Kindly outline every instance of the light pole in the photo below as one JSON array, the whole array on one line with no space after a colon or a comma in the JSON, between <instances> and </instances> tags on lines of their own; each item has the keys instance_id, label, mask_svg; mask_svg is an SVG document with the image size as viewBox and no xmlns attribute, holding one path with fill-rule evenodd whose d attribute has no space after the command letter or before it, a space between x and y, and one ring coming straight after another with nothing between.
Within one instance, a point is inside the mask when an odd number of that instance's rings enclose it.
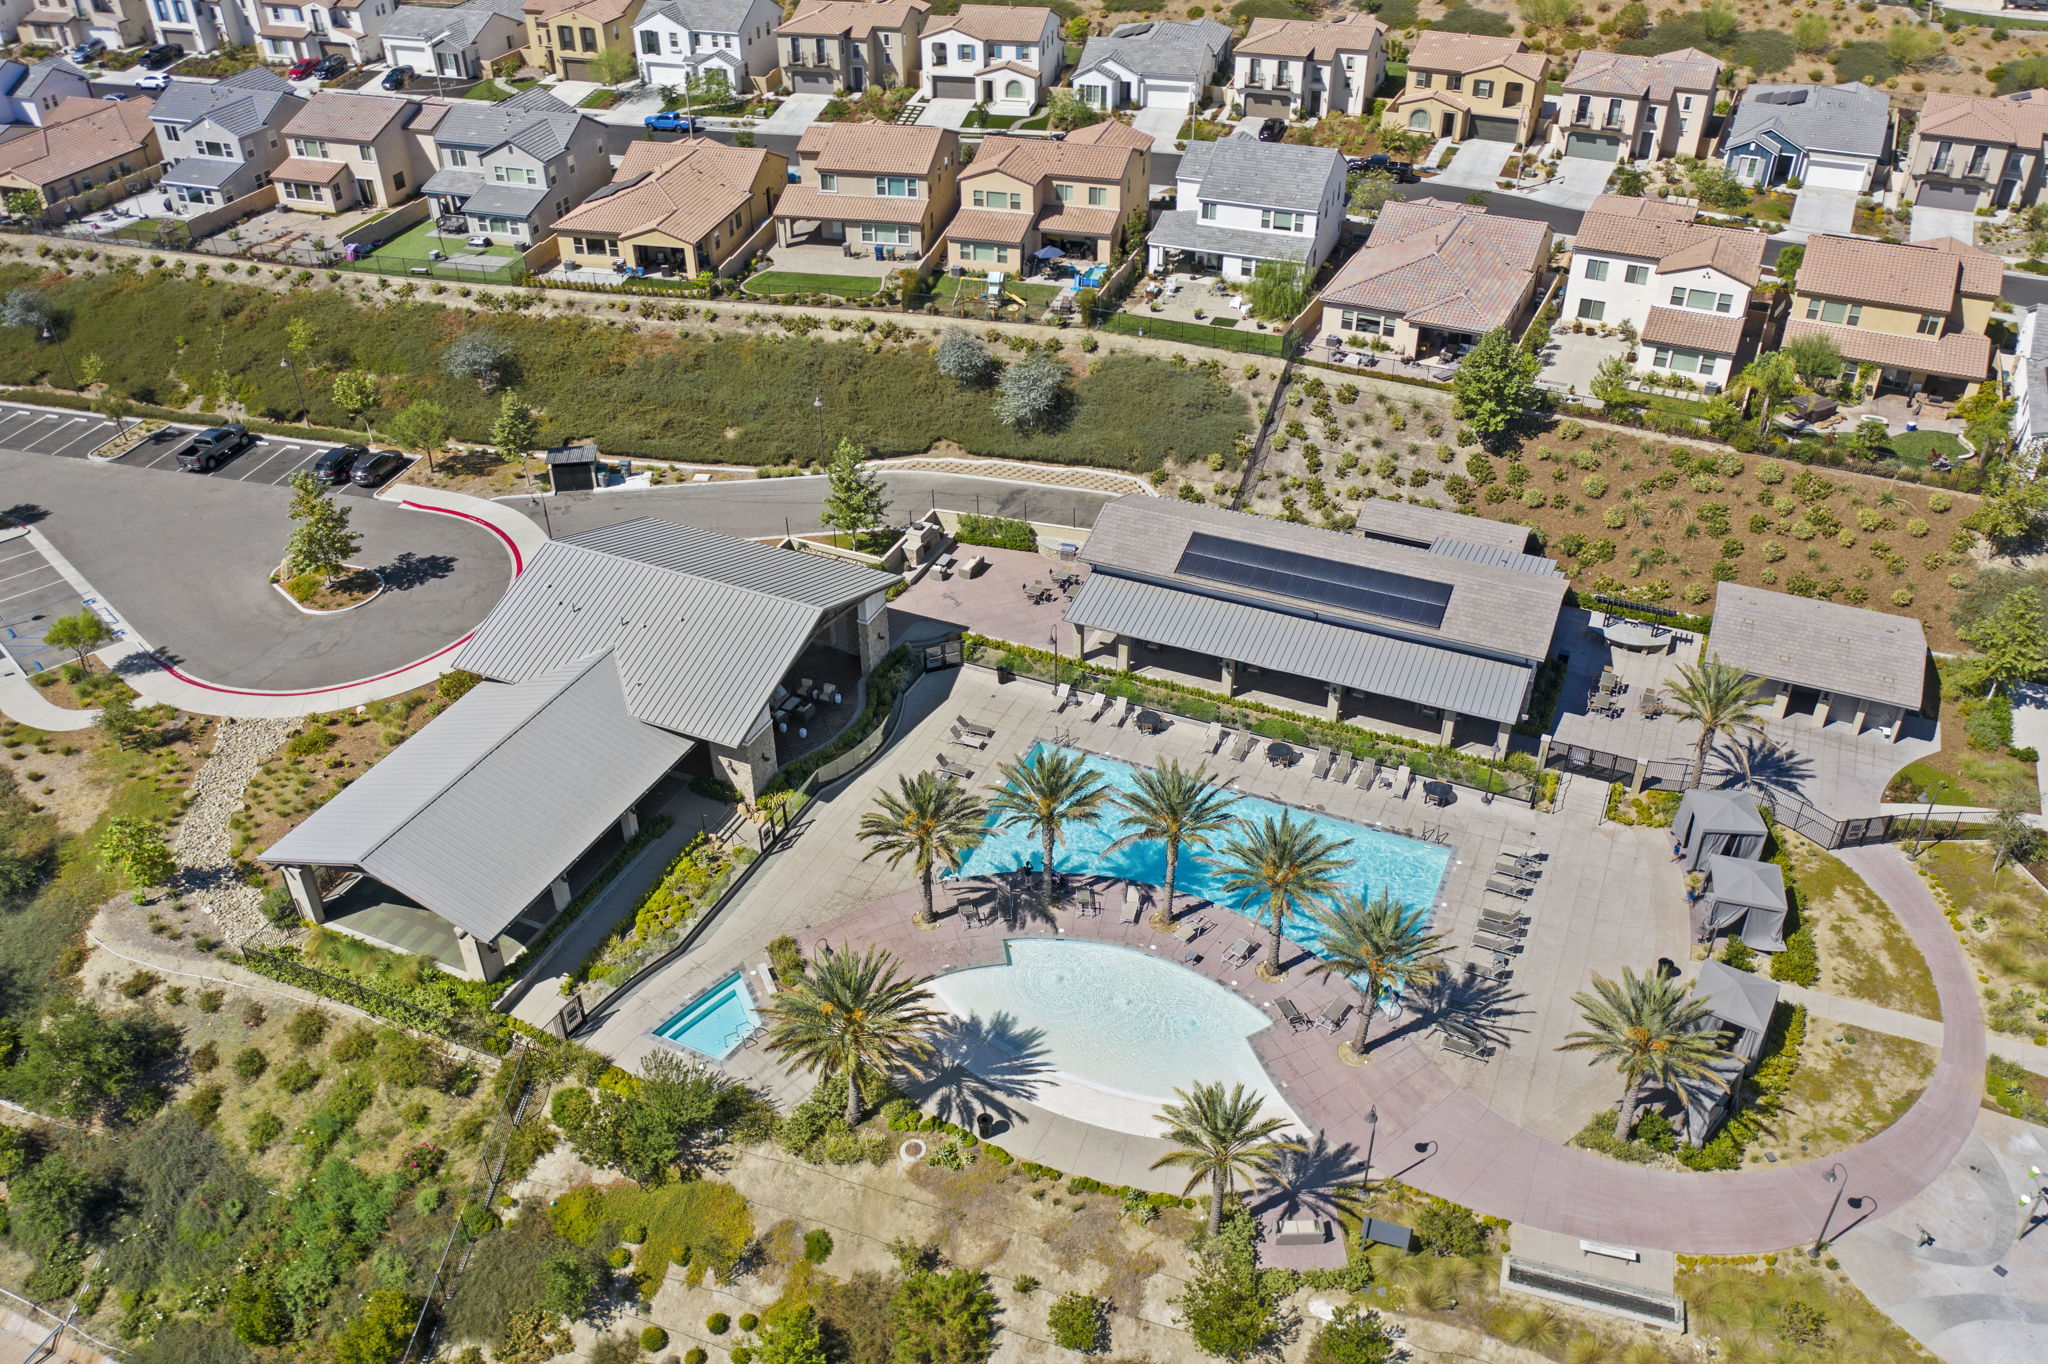
<instances>
[{"instance_id":1,"label":"light pole","mask_svg":"<svg viewBox=\"0 0 2048 1364\"><path fill-rule=\"evenodd\" d=\"M1923 817L1922 826L1917 832L1918 836L1911 840L1912 848L1908 855L1910 861L1916 861L1925 849L1926 835L1931 824L1931 817L1937 793L1936 786L1929 785L1919 795L1926 802L1927 810Z\"/></svg>"},{"instance_id":2,"label":"light pole","mask_svg":"<svg viewBox=\"0 0 2048 1364\"><path fill-rule=\"evenodd\" d=\"M1827 1242L1827 1234L1835 1214L1838 1210L1846 1187L1846 1171L1838 1161L1825 1170L1822 1178L1836 1190L1828 1213L1824 1219L1819 1235L1809 1253L1809 1258L1818 1258Z\"/></svg>"},{"instance_id":3,"label":"light pole","mask_svg":"<svg viewBox=\"0 0 2048 1364\"><path fill-rule=\"evenodd\" d=\"M41 339L54 345L63 364L68 384L75 392L78 388L75 377L68 360L68 355L62 346L61 340L47 323L41 330Z\"/></svg>"},{"instance_id":4,"label":"light pole","mask_svg":"<svg viewBox=\"0 0 2048 1364\"><path fill-rule=\"evenodd\" d=\"M815 393L813 406L817 416L818 450L817 461L822 468L824 461L824 441L823 410L822 389Z\"/></svg>"},{"instance_id":5,"label":"light pole","mask_svg":"<svg viewBox=\"0 0 2048 1364\"><path fill-rule=\"evenodd\" d=\"M302 382L296 366L291 362L291 358L288 354L280 357L279 366L289 371L293 380L299 403L302 416L310 416L309 409L304 393Z\"/></svg>"},{"instance_id":6,"label":"light pole","mask_svg":"<svg viewBox=\"0 0 2048 1364\"><path fill-rule=\"evenodd\" d=\"M1368 1150L1366 1154L1363 1181L1369 1192L1372 1159L1376 1145L1377 1125L1379 1120L1376 1105L1370 1107L1366 1116L1369 1131Z\"/></svg>"}]
</instances>

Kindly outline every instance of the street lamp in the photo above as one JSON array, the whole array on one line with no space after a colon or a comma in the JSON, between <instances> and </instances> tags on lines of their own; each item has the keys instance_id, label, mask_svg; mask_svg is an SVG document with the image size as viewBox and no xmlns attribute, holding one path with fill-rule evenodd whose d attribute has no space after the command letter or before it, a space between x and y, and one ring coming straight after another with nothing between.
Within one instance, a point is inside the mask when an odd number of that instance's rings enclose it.
<instances>
[{"instance_id":1,"label":"street lamp","mask_svg":"<svg viewBox=\"0 0 2048 1364\"><path fill-rule=\"evenodd\" d=\"M1378 1117L1376 1105L1370 1107L1366 1116L1369 1131L1368 1150L1366 1154L1363 1181L1369 1189L1372 1160L1376 1144Z\"/></svg>"},{"instance_id":2,"label":"street lamp","mask_svg":"<svg viewBox=\"0 0 2048 1364\"><path fill-rule=\"evenodd\" d=\"M41 330L40 336L43 341L52 343L56 348L64 367L68 385L74 390L79 389L68 359L68 355L62 346L61 341L50 326L46 324Z\"/></svg>"},{"instance_id":3,"label":"street lamp","mask_svg":"<svg viewBox=\"0 0 2048 1364\"><path fill-rule=\"evenodd\" d=\"M824 438L822 389L815 393L813 406L817 416L818 448L818 463L822 466L824 462Z\"/></svg>"},{"instance_id":4,"label":"street lamp","mask_svg":"<svg viewBox=\"0 0 2048 1364\"><path fill-rule=\"evenodd\" d=\"M1827 1234L1834 1216L1840 1205L1846 1185L1846 1173L1841 1163L1833 1163L1823 1174L1824 1181L1835 1188L1834 1196L1815 1243L1808 1253L1810 1258L1818 1258L1827 1242Z\"/></svg>"},{"instance_id":5,"label":"street lamp","mask_svg":"<svg viewBox=\"0 0 2048 1364\"><path fill-rule=\"evenodd\" d=\"M288 354L280 357L279 367L288 370L292 377L298 398L300 410L303 416L310 415L298 369L292 362L291 358Z\"/></svg>"}]
</instances>

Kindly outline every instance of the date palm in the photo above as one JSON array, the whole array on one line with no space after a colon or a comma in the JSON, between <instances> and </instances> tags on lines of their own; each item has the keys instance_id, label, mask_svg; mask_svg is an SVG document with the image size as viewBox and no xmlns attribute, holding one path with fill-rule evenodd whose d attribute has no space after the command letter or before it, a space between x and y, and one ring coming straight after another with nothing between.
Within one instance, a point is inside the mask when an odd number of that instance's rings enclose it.
<instances>
[{"instance_id":1,"label":"date palm","mask_svg":"<svg viewBox=\"0 0 2048 1364\"><path fill-rule=\"evenodd\" d=\"M1394 900L1384 888L1368 903L1355 894L1345 894L1327 914L1317 916L1321 932L1318 961L1311 967L1311 974L1331 974L1349 980L1363 995L1358 1032L1350 1047L1354 1056L1364 1058L1378 1001L1388 986L1406 990L1422 987L1443 969L1437 955L1445 944L1442 936L1428 932L1424 915Z\"/></svg>"},{"instance_id":2,"label":"date palm","mask_svg":"<svg viewBox=\"0 0 2048 1364\"><path fill-rule=\"evenodd\" d=\"M1267 815L1255 826L1241 822L1238 834L1220 846L1208 861L1221 874L1223 890L1239 899L1244 910L1261 904L1269 915L1271 931L1267 959L1260 969L1271 980L1284 975L1280 959L1283 926L1290 913L1311 903L1328 901L1337 891L1337 875L1347 863L1342 839L1320 834L1306 821L1297 822L1285 812L1277 819Z\"/></svg>"},{"instance_id":3,"label":"date palm","mask_svg":"<svg viewBox=\"0 0 2048 1364\"><path fill-rule=\"evenodd\" d=\"M910 858L919 878L923 899L917 922L923 928L934 923L933 876L935 865L957 871L962 856L981 838L989 810L974 794L929 772L901 778L897 792L882 791L876 798L875 807L861 818L857 837L871 845L863 861L882 854L893 868Z\"/></svg>"},{"instance_id":4,"label":"date palm","mask_svg":"<svg viewBox=\"0 0 2048 1364\"><path fill-rule=\"evenodd\" d=\"M1041 879L1041 903L1047 911L1051 910L1055 846L1069 824L1091 821L1113 794L1108 784L1087 768L1080 754L1057 748L1040 748L1032 756L1000 766L1001 786L991 788L995 794L989 805L1001 827L1026 829L1039 835L1044 857Z\"/></svg>"},{"instance_id":5,"label":"date palm","mask_svg":"<svg viewBox=\"0 0 2048 1364\"><path fill-rule=\"evenodd\" d=\"M1153 1169L1170 1165L1184 1167L1190 1172L1183 1194L1190 1194L1206 1180L1212 1189L1209 1228L1212 1235L1221 1229L1226 1200L1234 1193L1240 1177L1248 1187L1285 1152L1302 1149L1299 1141L1275 1137L1287 1124L1285 1119L1264 1117L1261 1099L1237 1083L1227 1092L1219 1082L1175 1091L1181 1102L1167 1105L1156 1116L1167 1129L1162 1135L1177 1147L1151 1164Z\"/></svg>"},{"instance_id":6,"label":"date palm","mask_svg":"<svg viewBox=\"0 0 2048 1364\"><path fill-rule=\"evenodd\" d=\"M1581 992L1572 997L1588 1027L1570 1033L1557 1050L1592 1052L1592 1060L1610 1063L1620 1069L1625 1086L1614 1133L1616 1141L1625 1142L1633 1125L1638 1098L1646 1082L1676 1087L1680 1082L1700 1082L1726 1089L1726 1081L1708 1064L1722 1053L1717 1032L1697 1028L1707 1014L1706 1002L1689 998L1676 979L1654 974L1640 977L1624 966L1620 983L1596 975L1591 993Z\"/></svg>"},{"instance_id":7,"label":"date palm","mask_svg":"<svg viewBox=\"0 0 2048 1364\"><path fill-rule=\"evenodd\" d=\"M846 1119L849 1125L859 1122L862 1073L884 1078L906 1063L932 1053L931 1037L942 1021L922 978L898 977L895 957L879 948L858 954L828 951L806 965L770 1002L763 1014L770 1028L767 1049L813 1074L842 1074L848 1085Z\"/></svg>"},{"instance_id":8,"label":"date palm","mask_svg":"<svg viewBox=\"0 0 2048 1364\"><path fill-rule=\"evenodd\" d=\"M1138 771L1131 790L1115 798L1124 813L1120 824L1129 831L1110 846L1109 852L1139 842L1162 840L1165 845L1165 866L1162 907L1153 914L1153 926L1164 930L1172 925L1178 862L1182 849L1206 850L1214 837L1237 822L1227 813L1238 798L1213 783L1205 764L1190 772L1172 759L1160 768Z\"/></svg>"},{"instance_id":9,"label":"date palm","mask_svg":"<svg viewBox=\"0 0 2048 1364\"><path fill-rule=\"evenodd\" d=\"M1679 719L1699 724L1701 728L1688 785L1697 789L1702 783L1707 755L1717 735L1742 733L1761 735L1764 716L1759 700L1760 681L1741 668L1708 657L1695 664L1679 666L1677 682L1668 695Z\"/></svg>"}]
</instances>

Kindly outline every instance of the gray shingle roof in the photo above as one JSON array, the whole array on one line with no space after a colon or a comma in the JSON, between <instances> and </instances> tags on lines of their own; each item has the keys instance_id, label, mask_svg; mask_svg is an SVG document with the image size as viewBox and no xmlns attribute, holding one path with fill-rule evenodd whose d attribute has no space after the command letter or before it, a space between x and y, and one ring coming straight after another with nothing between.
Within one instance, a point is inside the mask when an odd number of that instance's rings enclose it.
<instances>
[{"instance_id":1,"label":"gray shingle roof","mask_svg":"<svg viewBox=\"0 0 2048 1364\"><path fill-rule=\"evenodd\" d=\"M1916 619L1728 582L1718 585L1708 650L1720 660L1758 676L1918 711L1923 702L1927 648L1923 626Z\"/></svg>"},{"instance_id":2,"label":"gray shingle roof","mask_svg":"<svg viewBox=\"0 0 2048 1364\"><path fill-rule=\"evenodd\" d=\"M584 116L538 87L496 104L478 105L465 100L452 109L434 133L437 145L487 150L509 143L544 161L552 159L567 148Z\"/></svg>"},{"instance_id":3,"label":"gray shingle roof","mask_svg":"<svg viewBox=\"0 0 2048 1364\"><path fill-rule=\"evenodd\" d=\"M819 555L767 547L710 532L644 519L550 542L541 549L458 655L457 665L500 681L523 681L593 652L614 650L630 713L645 722L731 748L750 739L773 692L831 608L850 604L893 585L897 576Z\"/></svg>"},{"instance_id":4,"label":"gray shingle roof","mask_svg":"<svg viewBox=\"0 0 2048 1364\"><path fill-rule=\"evenodd\" d=\"M642 10L640 19L662 15L695 32L720 33L737 33L753 0L669 0L663 4L650 6Z\"/></svg>"},{"instance_id":5,"label":"gray shingle roof","mask_svg":"<svg viewBox=\"0 0 2048 1364\"><path fill-rule=\"evenodd\" d=\"M1248 137L1231 137L1209 142L1191 143L1176 174L1178 179L1199 181L1201 198L1268 208L1317 211L1333 173L1341 185L1346 170L1343 156L1334 148L1260 142Z\"/></svg>"},{"instance_id":6,"label":"gray shingle roof","mask_svg":"<svg viewBox=\"0 0 2048 1364\"><path fill-rule=\"evenodd\" d=\"M1225 227L1203 222L1196 210L1169 210L1161 213L1147 240L1152 245L1168 249L1238 256L1262 260L1304 260L1312 240L1305 234L1294 234Z\"/></svg>"},{"instance_id":7,"label":"gray shingle roof","mask_svg":"<svg viewBox=\"0 0 2048 1364\"><path fill-rule=\"evenodd\" d=\"M1089 38L1075 75L1084 74L1103 61L1113 59L1136 74L1167 79L1186 79L1199 86L1206 83L1215 71L1231 35L1227 27L1209 18L1186 22L1146 21L1121 25L1107 35Z\"/></svg>"},{"instance_id":8,"label":"gray shingle roof","mask_svg":"<svg viewBox=\"0 0 2048 1364\"><path fill-rule=\"evenodd\" d=\"M164 174L163 183L198 188L216 189L226 184L239 173L249 168L249 163L221 158L205 157L188 157L180 160Z\"/></svg>"},{"instance_id":9,"label":"gray shingle roof","mask_svg":"<svg viewBox=\"0 0 2048 1364\"><path fill-rule=\"evenodd\" d=\"M472 45L491 18L501 16L523 25L523 0L470 0L459 6L444 8L416 5L399 5L380 30L383 37L438 39L441 45L455 50Z\"/></svg>"},{"instance_id":10,"label":"gray shingle roof","mask_svg":"<svg viewBox=\"0 0 2048 1364\"><path fill-rule=\"evenodd\" d=\"M1730 119L1725 145L1733 147L1752 140L1766 132L1773 132L1806 151L1828 151L1875 157L1884 150L1889 122L1889 96L1858 82L1836 85L1756 84L1746 88Z\"/></svg>"},{"instance_id":11,"label":"gray shingle roof","mask_svg":"<svg viewBox=\"0 0 2048 1364\"><path fill-rule=\"evenodd\" d=\"M694 746L690 739L641 723L629 714L620 676L608 652L560 664L516 685L483 682L263 853L272 864L344 866L359 869L478 938L495 939L635 800Z\"/></svg>"},{"instance_id":12,"label":"gray shingle roof","mask_svg":"<svg viewBox=\"0 0 2048 1364\"><path fill-rule=\"evenodd\" d=\"M185 127L209 118L230 135L241 136L267 124L283 102L290 100L294 111L303 97L294 92L283 80L263 67L255 67L212 84L178 81L159 95L150 113L155 121Z\"/></svg>"},{"instance_id":13,"label":"gray shingle roof","mask_svg":"<svg viewBox=\"0 0 2048 1364\"><path fill-rule=\"evenodd\" d=\"M29 67L22 81L12 92L13 97L26 100L35 96L43 85L53 77L63 75L85 81L89 79L85 72L62 57L52 57Z\"/></svg>"}]
</instances>

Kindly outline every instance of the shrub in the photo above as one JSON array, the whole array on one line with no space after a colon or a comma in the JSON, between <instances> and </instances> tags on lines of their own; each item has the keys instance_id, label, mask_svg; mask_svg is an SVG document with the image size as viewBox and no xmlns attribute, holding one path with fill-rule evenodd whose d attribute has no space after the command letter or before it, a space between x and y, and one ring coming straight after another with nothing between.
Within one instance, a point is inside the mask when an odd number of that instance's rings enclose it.
<instances>
[{"instance_id":1,"label":"shrub","mask_svg":"<svg viewBox=\"0 0 2048 1364\"><path fill-rule=\"evenodd\" d=\"M640 1334L640 1343L642 1351L652 1354L664 1349L669 1341L668 1333L660 1326L650 1326L643 1329ZM701 1350L693 1352L701 1354Z\"/></svg>"},{"instance_id":2,"label":"shrub","mask_svg":"<svg viewBox=\"0 0 2048 1364\"><path fill-rule=\"evenodd\" d=\"M725 1312L715 1312L706 1318L705 1325L706 1330L713 1336L724 1336L731 1328L731 1318Z\"/></svg>"},{"instance_id":3,"label":"shrub","mask_svg":"<svg viewBox=\"0 0 2048 1364\"><path fill-rule=\"evenodd\" d=\"M247 1081L253 1081L262 1075L268 1066L267 1058L261 1049L252 1045L244 1048L236 1054L231 1063L231 1069L238 1078Z\"/></svg>"},{"instance_id":4,"label":"shrub","mask_svg":"<svg viewBox=\"0 0 2048 1364\"><path fill-rule=\"evenodd\" d=\"M223 1006L225 999L225 991L218 989L208 989L200 992L196 1000L197 1006L201 1012L210 1015L218 1012Z\"/></svg>"},{"instance_id":5,"label":"shrub","mask_svg":"<svg viewBox=\"0 0 2048 1364\"><path fill-rule=\"evenodd\" d=\"M288 1021L284 1029L287 1039L297 1046L304 1048L314 1046L324 1038L328 1027L328 1018L320 1009L309 1008L298 1012Z\"/></svg>"},{"instance_id":6,"label":"shrub","mask_svg":"<svg viewBox=\"0 0 2048 1364\"><path fill-rule=\"evenodd\" d=\"M1036 531L1026 522L1004 517L964 514L959 517L955 538L961 543L1032 552L1037 549Z\"/></svg>"},{"instance_id":7,"label":"shrub","mask_svg":"<svg viewBox=\"0 0 2048 1364\"><path fill-rule=\"evenodd\" d=\"M756 1314L749 1312L740 1315L736 1320L736 1327L743 1332L752 1332L759 1326L759 1319Z\"/></svg>"},{"instance_id":8,"label":"shrub","mask_svg":"<svg viewBox=\"0 0 2048 1364\"><path fill-rule=\"evenodd\" d=\"M1787 937L1785 950L1772 958L1770 972L1771 979L1809 987L1817 984L1820 976L1816 944L1810 928L1803 926Z\"/></svg>"},{"instance_id":9,"label":"shrub","mask_svg":"<svg viewBox=\"0 0 2048 1364\"><path fill-rule=\"evenodd\" d=\"M1471 1210L1445 1200L1433 1200L1416 1219L1416 1235L1425 1250L1439 1256L1469 1256L1482 1253L1486 1248L1487 1233Z\"/></svg>"},{"instance_id":10,"label":"shrub","mask_svg":"<svg viewBox=\"0 0 2048 1364\"><path fill-rule=\"evenodd\" d=\"M219 1084L208 1084L197 1087L186 1100L186 1109L201 1127L210 1127L216 1120L224 1099L224 1090Z\"/></svg>"},{"instance_id":11,"label":"shrub","mask_svg":"<svg viewBox=\"0 0 2048 1364\"><path fill-rule=\"evenodd\" d=\"M691 1347L683 1356L684 1364L707 1364L708 1358L708 1352L702 1347Z\"/></svg>"},{"instance_id":12,"label":"shrub","mask_svg":"<svg viewBox=\"0 0 2048 1364\"><path fill-rule=\"evenodd\" d=\"M823 1228L815 1228L805 1233L803 1247L803 1258L813 1264L823 1264L828 1260L834 1248L834 1242L831 1233Z\"/></svg>"},{"instance_id":13,"label":"shrub","mask_svg":"<svg viewBox=\"0 0 2048 1364\"><path fill-rule=\"evenodd\" d=\"M287 1094L297 1095L314 1086L320 1078L320 1073L301 1057L294 1060L278 1072L274 1078L277 1086Z\"/></svg>"},{"instance_id":14,"label":"shrub","mask_svg":"<svg viewBox=\"0 0 2048 1364\"><path fill-rule=\"evenodd\" d=\"M138 970L125 979L118 987L118 993L124 998L132 1000L145 996L164 980L160 974L146 970Z\"/></svg>"},{"instance_id":15,"label":"shrub","mask_svg":"<svg viewBox=\"0 0 2048 1364\"><path fill-rule=\"evenodd\" d=\"M317 755L332 747L336 740L334 732L324 724L314 723L289 740L286 746L287 755L295 758Z\"/></svg>"},{"instance_id":16,"label":"shrub","mask_svg":"<svg viewBox=\"0 0 2048 1364\"><path fill-rule=\"evenodd\" d=\"M375 1030L366 1025L358 1025L339 1037L330 1049L330 1055L337 1063L345 1065L353 1064L367 1059L374 1055L377 1049L377 1039Z\"/></svg>"},{"instance_id":17,"label":"shrub","mask_svg":"<svg viewBox=\"0 0 2048 1364\"><path fill-rule=\"evenodd\" d=\"M1965 720L1965 737L1970 748L1982 751L1998 751L2010 746L2013 735L2012 707L2009 698L2001 694L1978 701L1969 711Z\"/></svg>"},{"instance_id":18,"label":"shrub","mask_svg":"<svg viewBox=\"0 0 2048 1364\"><path fill-rule=\"evenodd\" d=\"M1062 1348L1088 1354L1102 1348L1106 1322L1103 1303L1098 1299L1082 1293L1065 1293L1052 1303L1047 1312L1047 1328L1053 1342Z\"/></svg>"},{"instance_id":19,"label":"shrub","mask_svg":"<svg viewBox=\"0 0 2048 1364\"><path fill-rule=\"evenodd\" d=\"M252 1116L244 1135L245 1142L250 1150L260 1152L275 1142L283 1131L282 1119L276 1114L268 1110L261 1110Z\"/></svg>"}]
</instances>

